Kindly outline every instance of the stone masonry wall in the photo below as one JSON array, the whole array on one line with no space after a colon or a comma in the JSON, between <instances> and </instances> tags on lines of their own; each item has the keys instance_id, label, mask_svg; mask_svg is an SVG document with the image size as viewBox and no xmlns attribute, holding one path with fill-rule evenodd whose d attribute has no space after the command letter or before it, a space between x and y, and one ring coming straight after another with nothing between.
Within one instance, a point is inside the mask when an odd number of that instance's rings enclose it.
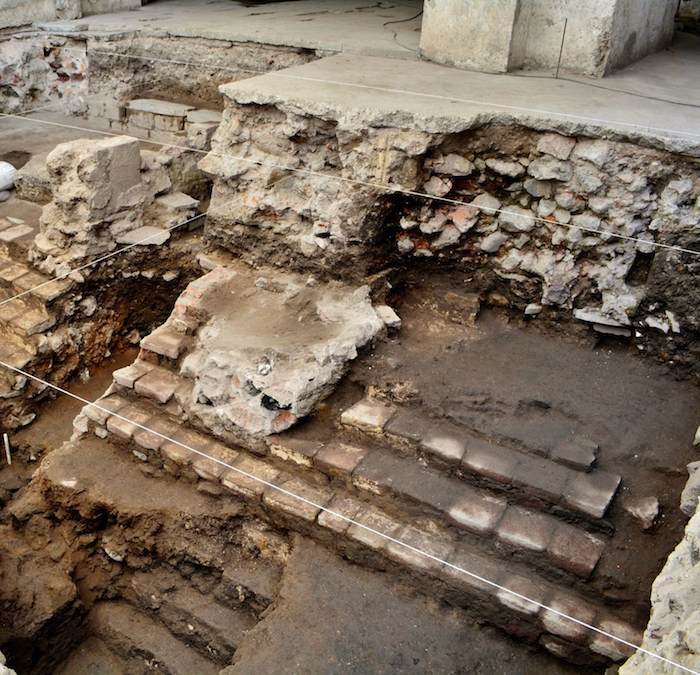
<instances>
[{"instance_id":1,"label":"stone masonry wall","mask_svg":"<svg viewBox=\"0 0 700 675\"><path fill-rule=\"evenodd\" d=\"M695 248L700 234L700 177L695 163L677 155L628 143L539 132L512 126L485 127L452 135L387 127L357 128L332 119L307 116L272 106L230 103L209 154L199 165L215 179L207 232L212 241L250 257L308 270L322 276L361 277L388 265L457 264L473 271L484 292L498 292L516 310L558 322L580 319L602 332L633 336L639 346L665 358L693 364L700 324L695 287L695 257L654 247L652 241ZM450 203L388 191L381 184L455 201ZM642 241L620 239L609 232Z\"/></svg>"},{"instance_id":2,"label":"stone masonry wall","mask_svg":"<svg viewBox=\"0 0 700 675\"><path fill-rule=\"evenodd\" d=\"M51 103L56 108L75 114L83 113L86 109L87 79L88 64L84 42L69 37L44 35L36 38L8 38L0 42L0 112L15 113Z\"/></svg>"}]
</instances>

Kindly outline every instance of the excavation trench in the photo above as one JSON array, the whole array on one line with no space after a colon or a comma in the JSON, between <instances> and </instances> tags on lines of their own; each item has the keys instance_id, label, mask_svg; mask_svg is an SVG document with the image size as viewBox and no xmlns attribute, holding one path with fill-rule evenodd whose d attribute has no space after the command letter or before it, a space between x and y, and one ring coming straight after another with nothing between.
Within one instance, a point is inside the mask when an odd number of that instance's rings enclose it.
<instances>
[{"instance_id":1,"label":"excavation trench","mask_svg":"<svg viewBox=\"0 0 700 675\"><path fill-rule=\"evenodd\" d=\"M549 122L537 130L506 119L427 118L415 109L374 111L359 101L329 101L321 82L306 89L259 73L297 66L314 81L314 51L216 40L178 39L173 63L173 37L139 35L38 35L31 32L6 40L1 54L18 58L25 75L0 101L10 113L51 102L61 109L32 118L80 128L44 127L45 135L28 135L29 120L10 120L0 136L0 157L22 168L15 193L0 206L4 309L21 300L23 309L0 314L2 360L49 383L34 382L17 372L4 373L0 415L11 442L12 464L0 463L0 648L17 673L127 673L372 672L501 672L504 661L517 672L602 672L630 650L508 594L504 587L637 643L649 617L651 585L683 534L687 518L680 509L700 401L697 385L697 265L686 249L696 249L700 189L695 161L654 141ZM368 526L498 583L497 590L366 532ZM105 254L110 258L65 280L57 293L37 294L36 285ZM352 524L277 492L267 482L350 517ZM101 405L100 410L51 390L51 383Z\"/></svg>"}]
</instances>

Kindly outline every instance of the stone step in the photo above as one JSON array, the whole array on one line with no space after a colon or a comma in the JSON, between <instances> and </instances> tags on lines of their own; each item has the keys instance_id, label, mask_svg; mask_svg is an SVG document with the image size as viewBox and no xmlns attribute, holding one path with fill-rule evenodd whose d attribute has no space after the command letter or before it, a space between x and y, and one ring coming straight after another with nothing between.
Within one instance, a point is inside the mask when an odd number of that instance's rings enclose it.
<instances>
[{"instance_id":1,"label":"stone step","mask_svg":"<svg viewBox=\"0 0 700 675\"><path fill-rule=\"evenodd\" d=\"M21 199L40 204L45 204L51 201L52 197L49 174L46 164L46 160L48 152L34 155L18 172L15 184L16 196Z\"/></svg>"},{"instance_id":2,"label":"stone step","mask_svg":"<svg viewBox=\"0 0 700 675\"><path fill-rule=\"evenodd\" d=\"M272 603L278 591L282 574L282 570L267 560L238 556L227 562L224 567L221 580L214 592L215 597L224 604L235 607L244 605L252 610L258 618Z\"/></svg>"},{"instance_id":3,"label":"stone step","mask_svg":"<svg viewBox=\"0 0 700 675\"><path fill-rule=\"evenodd\" d=\"M113 651L137 664L133 672L141 672L148 669L167 675L218 675L220 666L209 659L205 658L172 635L164 626L144 613L124 602L100 602L93 607L89 617L91 632L98 635Z\"/></svg>"},{"instance_id":4,"label":"stone step","mask_svg":"<svg viewBox=\"0 0 700 675\"><path fill-rule=\"evenodd\" d=\"M304 533L338 549L350 558L379 567L388 565L417 580L420 588L433 590L452 603L478 610L479 616L520 637L539 642L559 656L574 659L582 657L580 653L617 660L629 655L629 650L615 642L480 580L425 557L325 511L320 507L325 507L503 586L634 642L642 638L640 631L596 601L583 596L570 587L545 579L530 567L510 558L505 560L474 547L472 540L418 519L404 523L387 510L362 500L347 490L311 482L242 451L232 449L190 430L180 428L173 438L223 461L235 468L230 469L172 442L167 441L116 418L103 415L107 429L118 437L132 438L158 456L164 470L172 475L211 486L206 492L217 496L222 489L246 503L256 516L268 519L276 525ZM141 421L130 403L112 395L104 400L110 408L119 406L125 417ZM313 503L303 502L260 481L270 482ZM144 424L156 426L145 415ZM139 459L149 459L144 451Z\"/></svg>"},{"instance_id":5,"label":"stone step","mask_svg":"<svg viewBox=\"0 0 700 675\"><path fill-rule=\"evenodd\" d=\"M420 418L413 414L365 397L345 411L340 416L341 426L394 448L412 451L429 464L445 469L450 474L488 485L494 489L518 492L526 503L545 504L584 516L594 521L603 519L618 489L621 479L619 475L596 469L589 472L579 471L546 458L533 456L476 436L465 431Z\"/></svg>"},{"instance_id":6,"label":"stone step","mask_svg":"<svg viewBox=\"0 0 700 675\"><path fill-rule=\"evenodd\" d=\"M243 606L235 610L216 602L212 596L203 594L194 588L176 572L163 568L136 573L132 578L130 588L138 605L167 627L170 632L181 640L185 641L204 656L223 665L229 664L245 633L255 625L257 618Z\"/></svg>"},{"instance_id":7,"label":"stone step","mask_svg":"<svg viewBox=\"0 0 700 675\"><path fill-rule=\"evenodd\" d=\"M7 336L15 335L19 345L29 348L35 342L32 337L45 332L54 326L56 322L55 316L50 313L43 308L38 307L33 303L29 302L24 297L13 299L0 305L0 332ZM6 292L0 292L0 302L12 296L8 296Z\"/></svg>"},{"instance_id":8,"label":"stone step","mask_svg":"<svg viewBox=\"0 0 700 675\"><path fill-rule=\"evenodd\" d=\"M0 286L7 294L13 296L24 292L22 299L33 304L37 308L45 307L61 297L72 287L73 282L68 279L54 280L36 270L29 264L4 256L0 256Z\"/></svg>"},{"instance_id":9,"label":"stone step","mask_svg":"<svg viewBox=\"0 0 700 675\"><path fill-rule=\"evenodd\" d=\"M505 495L494 494L491 490L472 486L459 479L421 465L410 458L356 444L334 443L325 446L319 442L277 439L272 436L267 443L269 452L281 468L294 471L310 469L317 475L316 480L322 484L330 480L362 495L386 501L392 508L401 508L403 517L407 519L412 515L435 518L445 525L488 540L490 545L507 549L515 556L545 568L550 566L587 579L593 572L605 548L605 540L550 514L513 504ZM135 363L114 373L116 388L127 400L134 393L166 408L152 408L137 398L128 403L130 413L157 425L167 435L178 433L178 422L167 418L167 412L179 419L186 409L185 399L191 396L192 382L167 368L139 359ZM142 447L138 452L151 449L152 441L145 434L128 435L118 419L111 422L120 438L134 441ZM178 353L180 348L170 351L171 356Z\"/></svg>"}]
</instances>

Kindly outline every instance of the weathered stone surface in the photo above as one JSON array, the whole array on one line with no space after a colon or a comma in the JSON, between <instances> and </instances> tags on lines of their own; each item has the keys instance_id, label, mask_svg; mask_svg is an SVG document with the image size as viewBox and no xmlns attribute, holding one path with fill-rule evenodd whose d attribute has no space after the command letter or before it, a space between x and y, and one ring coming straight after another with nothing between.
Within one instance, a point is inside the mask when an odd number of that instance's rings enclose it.
<instances>
[{"instance_id":1,"label":"weathered stone surface","mask_svg":"<svg viewBox=\"0 0 700 675\"><path fill-rule=\"evenodd\" d=\"M700 461L688 463L687 469L689 474L689 478L685 486L681 495L681 503L680 508L686 515L691 516L695 513L698 505L698 499L700 496Z\"/></svg>"},{"instance_id":2,"label":"weathered stone surface","mask_svg":"<svg viewBox=\"0 0 700 675\"><path fill-rule=\"evenodd\" d=\"M181 373L194 381L192 399L186 402L189 414L197 417L218 434L236 426L250 434L266 435L280 432L311 411L318 401L330 393L359 348L382 332L384 324L372 307L366 287L354 289L336 283L321 287L307 286L305 278L276 270L253 272L244 266L217 268L189 286L178 301L171 320L190 314L208 318L198 330L191 350L182 362ZM218 311L235 301L236 312Z\"/></svg>"},{"instance_id":3,"label":"weathered stone surface","mask_svg":"<svg viewBox=\"0 0 700 675\"><path fill-rule=\"evenodd\" d=\"M116 247L116 237L141 227L145 195L140 174L141 162L138 140L127 137L117 137L104 140L78 140L58 145L48 156L46 162L51 182L53 200L44 207L41 219L41 229L32 252L32 257L46 272L62 271L75 260L108 252Z\"/></svg>"},{"instance_id":4,"label":"weathered stone surface","mask_svg":"<svg viewBox=\"0 0 700 675\"><path fill-rule=\"evenodd\" d=\"M669 557L652 587L651 600L652 606L651 615L641 645L649 651L679 663L694 671L700 670L700 566L698 554L700 543L700 513L696 512L687 525L683 539ZM620 670L621 675L655 675L660 672L672 673L678 669L661 664L659 660L642 653L636 653Z\"/></svg>"},{"instance_id":5,"label":"weathered stone surface","mask_svg":"<svg viewBox=\"0 0 700 675\"><path fill-rule=\"evenodd\" d=\"M380 402L367 398L365 398L344 411L341 416L341 423L356 427L367 431L376 432L381 432L394 413L394 409Z\"/></svg>"}]
</instances>

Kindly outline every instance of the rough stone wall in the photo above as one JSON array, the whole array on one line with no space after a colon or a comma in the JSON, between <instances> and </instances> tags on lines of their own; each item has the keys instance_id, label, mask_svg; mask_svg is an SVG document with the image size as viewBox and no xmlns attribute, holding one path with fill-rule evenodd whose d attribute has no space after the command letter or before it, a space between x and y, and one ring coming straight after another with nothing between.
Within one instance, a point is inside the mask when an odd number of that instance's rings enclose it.
<instances>
[{"instance_id":1,"label":"rough stone wall","mask_svg":"<svg viewBox=\"0 0 700 675\"><path fill-rule=\"evenodd\" d=\"M578 318L601 331L634 336L640 347L692 364L700 316L695 308L695 257L653 247L651 241L696 247L700 214L700 182L696 165L679 156L626 143L542 133L515 127L489 127L449 135L394 128L355 128L336 122L260 105L230 105L213 141L212 151L199 165L215 179L207 233L217 243L246 255L327 275L361 277L389 264L454 263L474 270L486 291L498 291L515 308L560 322ZM452 204L381 190L381 183L456 201ZM608 232L643 240L632 241L611 236Z\"/></svg>"},{"instance_id":2,"label":"rough stone wall","mask_svg":"<svg viewBox=\"0 0 700 675\"><path fill-rule=\"evenodd\" d=\"M663 569L653 584L651 597L652 607L650 620L644 635L642 647L656 654L681 664L695 672L700 669L700 510L689 521L683 539L669 557ZM642 653L638 653L621 667L619 675L648 675L671 674L679 672L677 668Z\"/></svg>"},{"instance_id":3,"label":"rough stone wall","mask_svg":"<svg viewBox=\"0 0 700 675\"><path fill-rule=\"evenodd\" d=\"M80 140L59 145L47 156L47 166L52 184L53 200L43 208L41 220L41 230L36 239L31 258L47 273L67 273L75 262L114 250L125 235L142 227L146 192L141 180L141 159L138 140L127 137L116 137L103 140Z\"/></svg>"},{"instance_id":4,"label":"rough stone wall","mask_svg":"<svg viewBox=\"0 0 700 675\"><path fill-rule=\"evenodd\" d=\"M51 103L53 108L76 114L85 112L86 106L88 64L84 42L71 38L59 36L44 36L36 38L9 38L0 42L0 112L15 113Z\"/></svg>"},{"instance_id":5,"label":"rough stone wall","mask_svg":"<svg viewBox=\"0 0 700 675\"><path fill-rule=\"evenodd\" d=\"M0 268L3 297L15 298L2 306L0 313L0 351L4 361L60 385L98 365L116 345L139 342L141 331L149 331L167 316L176 297L194 273L193 241L186 241L188 225L172 233L167 229L192 217L199 202L185 194L171 191L181 169L185 169L188 161L180 162L181 153L170 155L150 151L141 157L138 140L117 136L103 141L79 140L59 145L47 158L53 200L43 208L41 226L27 261L27 252L5 244L0 249ZM4 428L15 428L33 421L36 404L50 393L44 385L5 369L0 374L0 421ZM124 245L142 242L146 237L150 239L99 265L65 276L82 263ZM36 286L36 292L17 298L13 296ZM62 274L61 280L48 284L48 280Z\"/></svg>"},{"instance_id":6,"label":"rough stone wall","mask_svg":"<svg viewBox=\"0 0 700 675\"><path fill-rule=\"evenodd\" d=\"M24 25L39 21L51 21L57 19L74 19L89 15L136 8L141 6L141 0L0 0L0 28L15 27Z\"/></svg>"}]
</instances>

